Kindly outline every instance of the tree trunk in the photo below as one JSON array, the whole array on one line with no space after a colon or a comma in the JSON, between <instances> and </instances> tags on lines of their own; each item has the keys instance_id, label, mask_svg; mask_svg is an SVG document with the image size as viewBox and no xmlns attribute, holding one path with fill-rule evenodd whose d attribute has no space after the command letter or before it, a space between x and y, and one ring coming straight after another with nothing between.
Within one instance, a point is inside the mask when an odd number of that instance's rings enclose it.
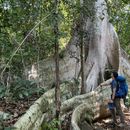
<instances>
[{"instance_id":1,"label":"tree trunk","mask_svg":"<svg viewBox=\"0 0 130 130\"><path fill-rule=\"evenodd\" d=\"M54 28L55 42L54 40L55 44L55 65L56 63L55 67L56 65L55 69L56 70L55 72L56 76L56 80L55 95L56 109L56 117L57 121L59 121L60 111L60 103L61 105L60 100L60 85L59 70L59 43L58 41L60 40L58 39L59 37L58 21L58 2L59 4L58 0L54 0L55 13L54 14L55 22L54 20L55 24L54 22ZM62 129L61 128L60 123L57 123L57 126L58 130Z\"/></svg>"},{"instance_id":2,"label":"tree trunk","mask_svg":"<svg viewBox=\"0 0 130 130\"><path fill-rule=\"evenodd\" d=\"M117 35L113 27L109 21L107 10L106 2L104 0L90 1L84 0L85 8L88 12L84 14L83 25L84 36L85 52L85 57L86 59L84 68L85 86L85 92L88 92L94 90L103 80L104 82L106 70L111 70L113 69L117 71L119 67L119 58L120 56L119 43ZM80 50L78 46L80 42L79 25L78 27L78 23L75 28L67 50L69 50L68 53L72 58L79 59Z\"/></svg>"},{"instance_id":3,"label":"tree trunk","mask_svg":"<svg viewBox=\"0 0 130 130\"><path fill-rule=\"evenodd\" d=\"M80 52L81 66L81 94L84 94L85 90L84 89L84 49L83 36L84 35L83 30L83 0L80 0L80 11L81 9L80 14L80 48L81 52Z\"/></svg>"}]
</instances>

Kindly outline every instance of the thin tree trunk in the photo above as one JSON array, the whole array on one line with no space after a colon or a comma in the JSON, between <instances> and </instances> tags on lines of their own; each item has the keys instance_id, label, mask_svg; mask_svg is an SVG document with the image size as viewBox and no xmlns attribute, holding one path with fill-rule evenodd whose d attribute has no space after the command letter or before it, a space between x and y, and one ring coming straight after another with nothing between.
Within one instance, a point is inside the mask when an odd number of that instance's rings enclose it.
<instances>
[{"instance_id":1,"label":"thin tree trunk","mask_svg":"<svg viewBox=\"0 0 130 130\"><path fill-rule=\"evenodd\" d=\"M81 77L82 81L81 82L81 94L83 94L85 92L84 87L84 48L83 35L84 35L83 32L83 0L80 0L80 5L81 9L79 10L81 10L80 15L80 47L81 53L80 51L81 63Z\"/></svg>"},{"instance_id":2,"label":"thin tree trunk","mask_svg":"<svg viewBox=\"0 0 130 130\"><path fill-rule=\"evenodd\" d=\"M60 110L60 89L59 80L60 82L59 73L59 48L58 37L59 33L58 24L58 0L55 0L54 7L55 5L55 11L54 15L55 19L54 23L54 27L55 41L54 40L55 44L55 59L56 69L55 67L56 71L56 83L55 94L56 108L56 118L59 122ZM61 123L57 124L57 128L60 130L61 126L60 128L60 124Z\"/></svg>"}]
</instances>

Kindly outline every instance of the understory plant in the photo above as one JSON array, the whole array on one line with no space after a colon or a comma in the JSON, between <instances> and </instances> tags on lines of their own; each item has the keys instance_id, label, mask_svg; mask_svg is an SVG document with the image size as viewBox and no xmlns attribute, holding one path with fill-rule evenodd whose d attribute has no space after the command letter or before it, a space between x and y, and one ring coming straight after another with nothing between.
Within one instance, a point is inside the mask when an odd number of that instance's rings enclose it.
<instances>
[{"instance_id":1,"label":"understory plant","mask_svg":"<svg viewBox=\"0 0 130 130\"><path fill-rule=\"evenodd\" d=\"M31 96L36 95L34 94L40 95L44 93L44 88L40 87L38 87L36 82L34 81L32 81L24 79L17 77L19 78L17 78L11 83L9 87L7 87L2 84L0 84L0 98L9 98L10 100L15 99L13 100L18 100L30 98Z\"/></svg>"}]
</instances>

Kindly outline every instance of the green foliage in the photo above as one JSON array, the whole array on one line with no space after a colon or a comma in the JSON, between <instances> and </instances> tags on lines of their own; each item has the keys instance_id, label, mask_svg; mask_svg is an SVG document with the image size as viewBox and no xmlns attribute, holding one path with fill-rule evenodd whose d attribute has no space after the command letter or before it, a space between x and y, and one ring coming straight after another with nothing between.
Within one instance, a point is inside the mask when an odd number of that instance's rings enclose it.
<instances>
[{"instance_id":1,"label":"green foliage","mask_svg":"<svg viewBox=\"0 0 130 130\"><path fill-rule=\"evenodd\" d=\"M9 93L10 91L11 94L13 99L17 100L18 99L25 99L35 94L43 94L44 93L44 89L42 88L38 88L36 82L27 80L24 80L20 78L17 78L11 85Z\"/></svg>"},{"instance_id":2,"label":"green foliage","mask_svg":"<svg viewBox=\"0 0 130 130\"><path fill-rule=\"evenodd\" d=\"M0 98L9 97L12 99L16 100L21 99L26 99L30 97L35 94L36 94L40 95L44 93L45 90L43 89L45 88L37 87L37 83L33 81L26 80L21 78L18 78L12 82L10 87L7 88L7 87L1 84L0 87Z\"/></svg>"},{"instance_id":3,"label":"green foliage","mask_svg":"<svg viewBox=\"0 0 130 130\"><path fill-rule=\"evenodd\" d=\"M41 127L42 130L58 130L58 128L56 128L57 124L60 124L58 123L60 122L55 119L51 120L53 121L47 123L43 123Z\"/></svg>"},{"instance_id":4,"label":"green foliage","mask_svg":"<svg viewBox=\"0 0 130 130\"><path fill-rule=\"evenodd\" d=\"M111 21L113 25L114 25L119 37L120 43L121 45L130 56L130 45L129 47L130 41L130 37L129 39L130 33L130 1L124 0L113 0L111 1L107 1L108 5L108 10L110 18L110 23Z\"/></svg>"},{"instance_id":5,"label":"green foliage","mask_svg":"<svg viewBox=\"0 0 130 130\"><path fill-rule=\"evenodd\" d=\"M24 43L20 48L16 55L15 55L11 61L8 66L10 69L11 73L15 74L15 75L19 76L23 73L24 67L38 61L43 59L54 54L54 34L53 30L54 24L54 5L53 1L49 0L32 0L34 1L30 0L27 1L23 0L19 1L11 0L2 0L4 1L0 1L0 19L1 17L0 26L0 63L3 65L0 67L0 71L2 71L6 64L10 59L14 52L18 47L22 40L26 37L29 32L38 22L39 21L43 19L49 14L50 14L42 23L37 26L34 30L27 38ZM73 25L73 20L77 18L79 13L78 8L78 1L63 0L60 2L59 9L58 19L59 25L59 31L60 29L59 36L60 48L63 49L68 42L70 38L70 34L72 23Z\"/></svg>"},{"instance_id":6,"label":"green foliage","mask_svg":"<svg viewBox=\"0 0 130 130\"><path fill-rule=\"evenodd\" d=\"M6 88L1 82L0 84L0 99L4 97L5 96Z\"/></svg>"},{"instance_id":7,"label":"green foliage","mask_svg":"<svg viewBox=\"0 0 130 130\"><path fill-rule=\"evenodd\" d=\"M54 55L54 25L55 21L54 12L54 1L50 0L22 0L18 1L14 0L2 0L0 3L0 19L1 17L0 26L0 61L1 65L0 68L0 72L2 72L6 66L9 68L9 72L12 77L23 77L23 73L25 72L26 66L31 65L40 61L50 56ZM79 16L79 12L80 5L78 0L61 0L59 6L58 15L59 35L58 39L60 44L59 57L62 58L64 57L64 49L70 38L71 34L71 29L74 20L76 20ZM44 89L38 88L34 82L32 81L23 80L22 78L17 78L16 80L9 82L9 86L0 86L0 98L7 97L15 99L15 100L20 99L28 98L35 93L39 94L44 92ZM33 27L40 21L45 18L46 19L40 23L32 32L27 38L24 43L20 46L21 42L28 34ZM0 75L4 81L3 82L8 80L3 78L6 72ZM19 47L19 49L12 59L11 58L14 53ZM10 61L8 65L6 64Z\"/></svg>"}]
</instances>

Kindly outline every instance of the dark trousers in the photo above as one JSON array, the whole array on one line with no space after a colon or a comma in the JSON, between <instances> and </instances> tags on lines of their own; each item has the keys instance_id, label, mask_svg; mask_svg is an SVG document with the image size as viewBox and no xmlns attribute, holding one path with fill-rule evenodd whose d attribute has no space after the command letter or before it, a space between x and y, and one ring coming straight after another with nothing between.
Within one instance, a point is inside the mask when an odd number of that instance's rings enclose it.
<instances>
[{"instance_id":1,"label":"dark trousers","mask_svg":"<svg viewBox=\"0 0 130 130\"><path fill-rule=\"evenodd\" d=\"M114 123L117 123L116 117L116 113L119 115L121 123L125 123L124 114L121 108L120 99L121 98L115 98L114 102L115 106L115 108L111 110L111 113Z\"/></svg>"}]
</instances>

